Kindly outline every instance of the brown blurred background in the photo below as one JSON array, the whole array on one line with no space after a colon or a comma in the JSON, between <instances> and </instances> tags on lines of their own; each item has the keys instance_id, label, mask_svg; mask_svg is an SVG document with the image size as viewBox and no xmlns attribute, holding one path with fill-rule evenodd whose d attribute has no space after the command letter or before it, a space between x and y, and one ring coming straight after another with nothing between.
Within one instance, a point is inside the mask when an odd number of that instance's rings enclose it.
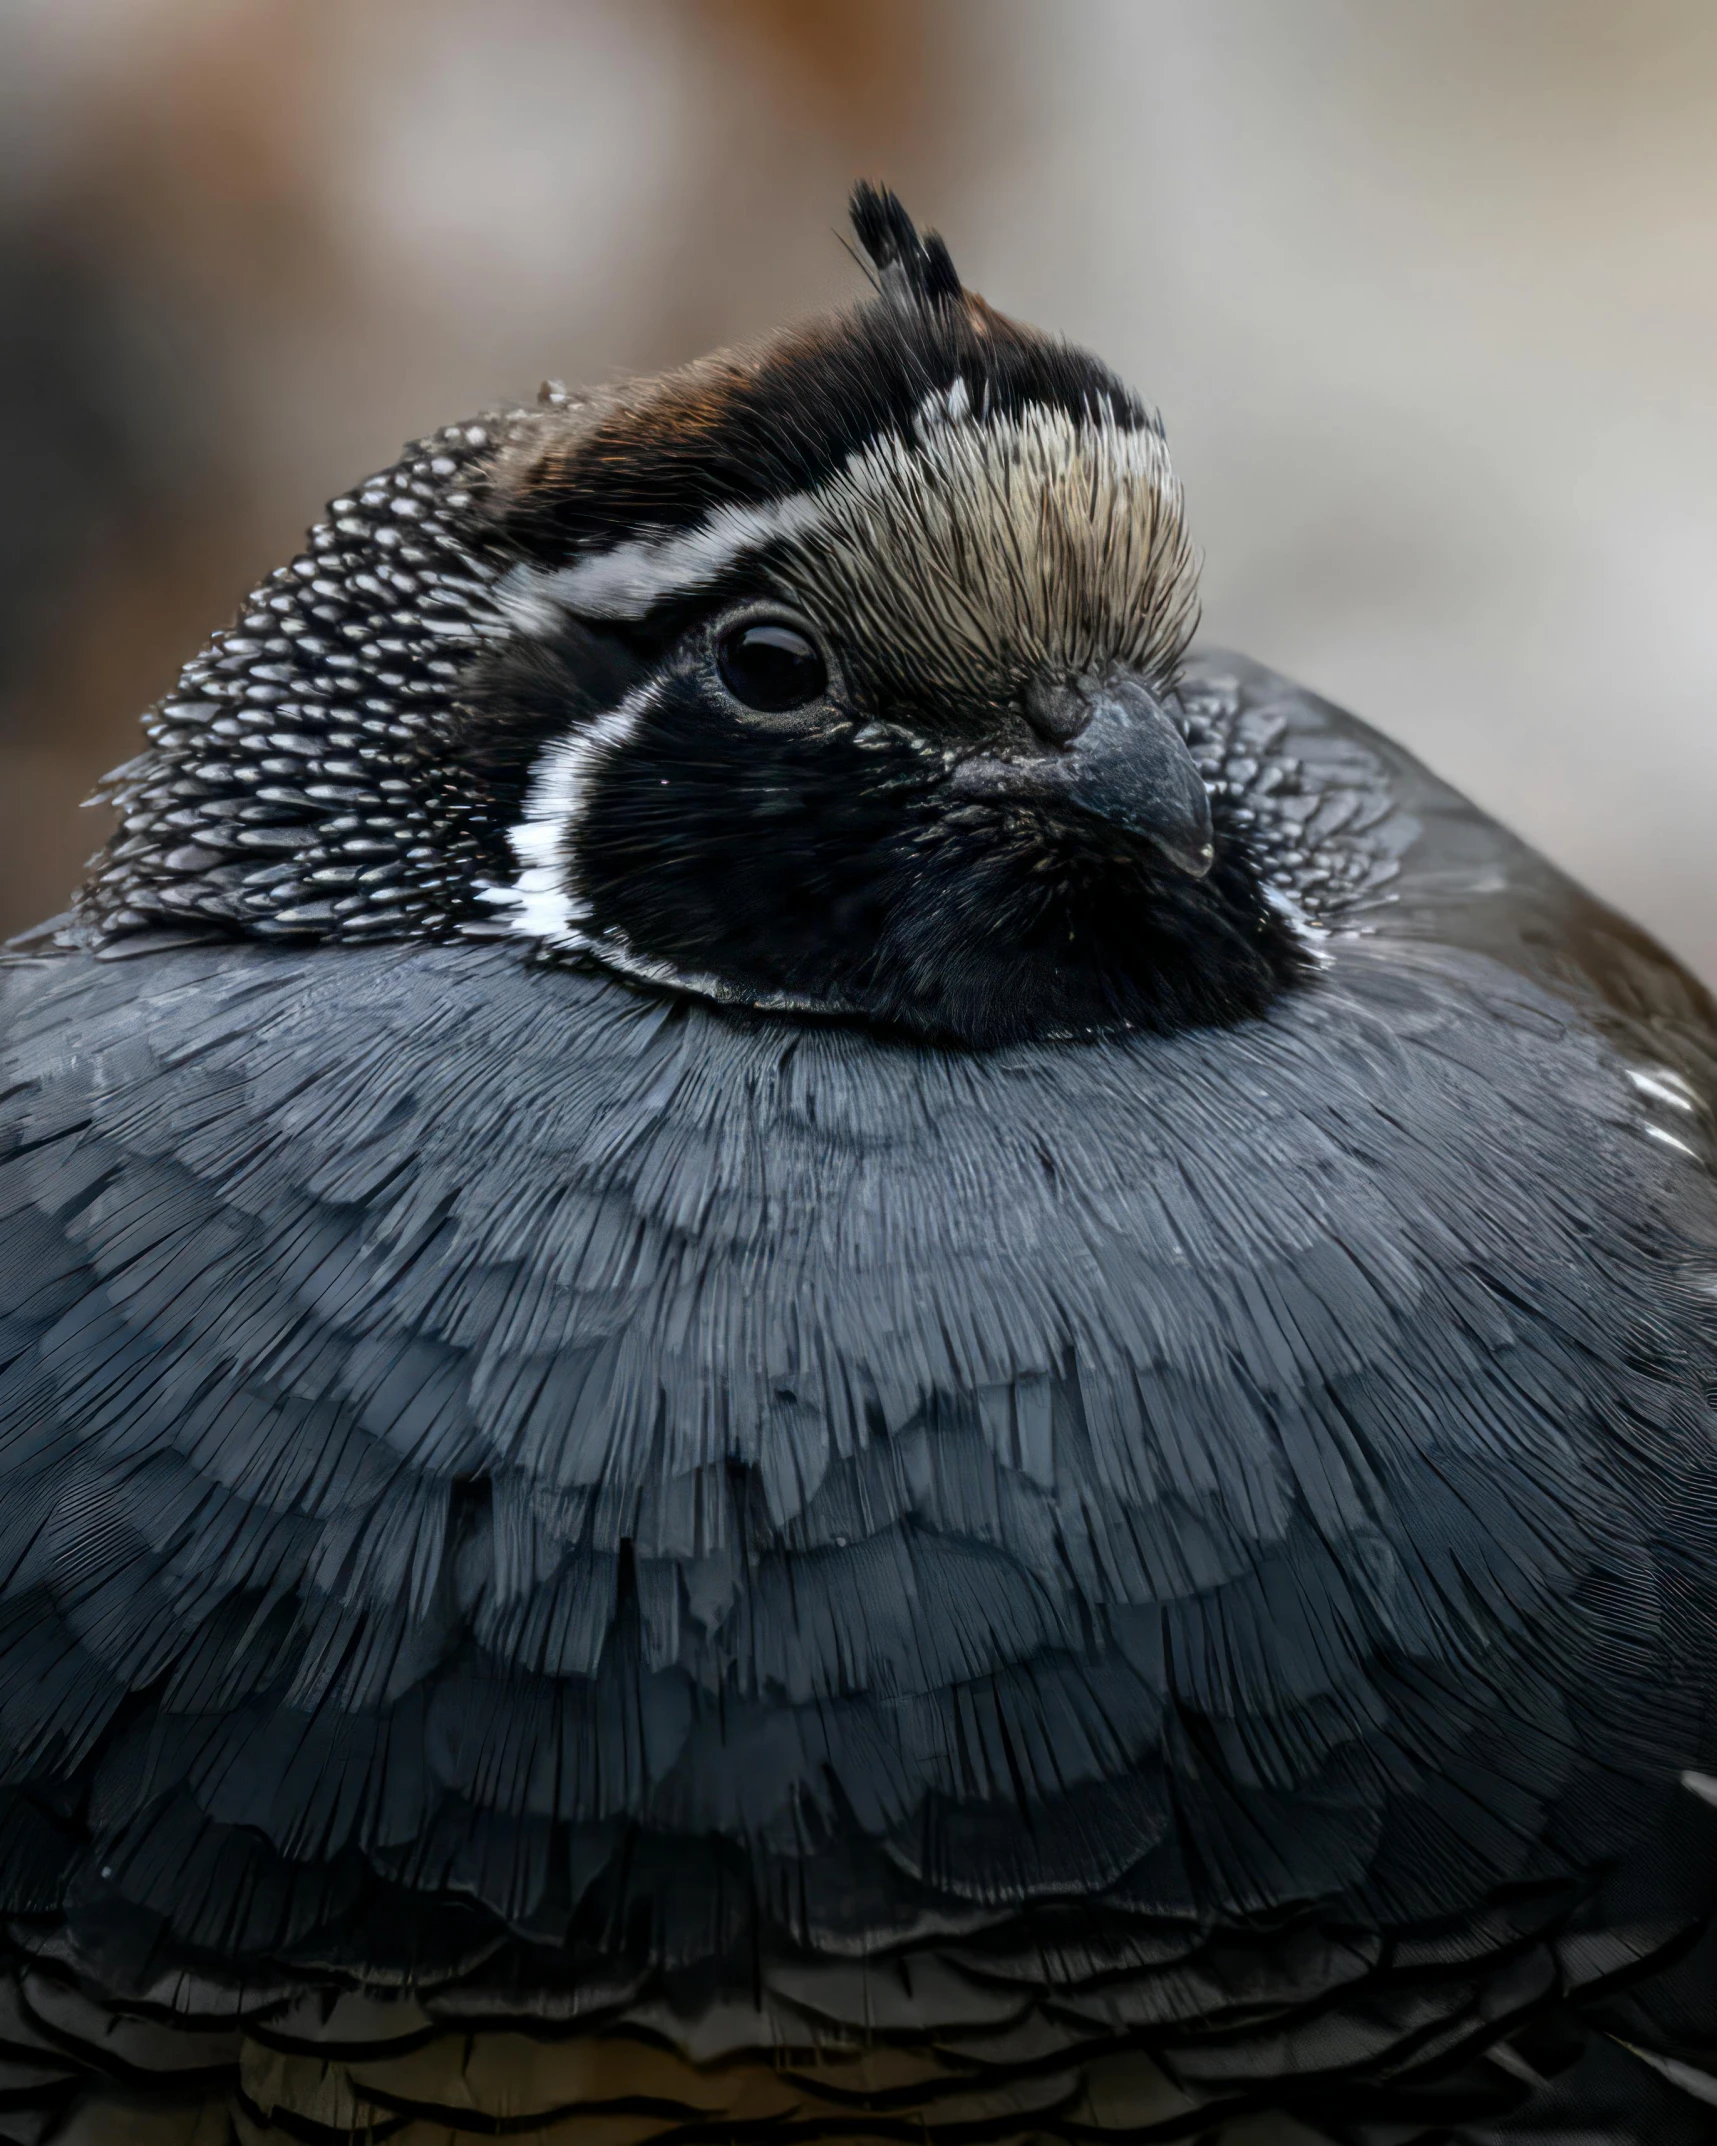
<instances>
[{"instance_id":1,"label":"brown blurred background","mask_svg":"<svg viewBox=\"0 0 1717 2146\"><path fill-rule=\"evenodd\" d=\"M135 717L322 504L419 430L558 377L654 368L853 291L857 279L834 234L854 175L887 176L994 302L1093 344L1162 406L1206 553L1206 637L1248 646L1386 726L1717 977L1717 380L1717 5L1701 0L763 0L0 0L0 932L61 906L102 826L75 803L133 745Z\"/></svg>"}]
</instances>

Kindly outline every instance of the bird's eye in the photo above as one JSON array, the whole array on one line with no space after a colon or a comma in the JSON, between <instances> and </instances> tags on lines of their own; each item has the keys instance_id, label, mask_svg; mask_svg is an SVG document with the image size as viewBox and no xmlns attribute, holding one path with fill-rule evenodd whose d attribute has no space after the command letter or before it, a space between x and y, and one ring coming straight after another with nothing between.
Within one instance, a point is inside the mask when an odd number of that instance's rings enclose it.
<instances>
[{"instance_id":1,"label":"bird's eye","mask_svg":"<svg viewBox=\"0 0 1717 2146\"><path fill-rule=\"evenodd\" d=\"M755 620L736 626L723 637L716 652L719 672L726 689L744 706L763 713L783 713L820 698L828 684L828 670L821 652L806 634L784 621Z\"/></svg>"}]
</instances>

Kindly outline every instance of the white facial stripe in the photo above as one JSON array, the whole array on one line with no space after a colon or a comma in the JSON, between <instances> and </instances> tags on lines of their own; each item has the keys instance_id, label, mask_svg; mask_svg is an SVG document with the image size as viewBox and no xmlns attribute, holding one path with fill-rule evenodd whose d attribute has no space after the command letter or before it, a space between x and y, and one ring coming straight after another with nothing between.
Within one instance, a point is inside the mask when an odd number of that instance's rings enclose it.
<instances>
[{"instance_id":1,"label":"white facial stripe","mask_svg":"<svg viewBox=\"0 0 1717 2146\"><path fill-rule=\"evenodd\" d=\"M511 884L482 886L481 898L512 913L505 919L517 931L541 943L590 953L620 973L717 1001L729 1001L740 995L716 978L677 970L667 963L636 954L620 932L592 932L589 909L568 881L569 838L588 809L591 779L604 760L624 746L655 701L654 683L638 689L612 710L544 748L531 774L523 818L508 831L519 870ZM773 1010L822 1010L815 1001L784 994L767 994L748 1001Z\"/></svg>"},{"instance_id":2,"label":"white facial stripe","mask_svg":"<svg viewBox=\"0 0 1717 2146\"><path fill-rule=\"evenodd\" d=\"M709 585L738 560L776 540L802 532L820 511L812 494L796 494L770 503L720 508L693 529L631 540L557 570L517 566L497 584L496 599L523 632L539 635L552 630L561 614L598 619L638 620L664 600L693 593Z\"/></svg>"},{"instance_id":3,"label":"white facial stripe","mask_svg":"<svg viewBox=\"0 0 1717 2146\"><path fill-rule=\"evenodd\" d=\"M509 840L520 870L509 885L483 887L482 899L510 908L512 928L540 941L572 949L588 945L588 910L567 880L568 836L588 809L590 782L602 762L627 742L656 697L653 683L637 689L615 708L543 748L533 770L526 795L524 817L509 830Z\"/></svg>"}]
</instances>

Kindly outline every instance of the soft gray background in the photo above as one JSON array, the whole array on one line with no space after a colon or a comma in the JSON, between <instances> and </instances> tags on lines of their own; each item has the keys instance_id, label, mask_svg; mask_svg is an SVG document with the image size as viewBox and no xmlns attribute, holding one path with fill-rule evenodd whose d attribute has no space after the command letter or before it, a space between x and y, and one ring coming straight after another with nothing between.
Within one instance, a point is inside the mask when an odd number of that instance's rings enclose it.
<instances>
[{"instance_id":1,"label":"soft gray background","mask_svg":"<svg viewBox=\"0 0 1717 2146\"><path fill-rule=\"evenodd\" d=\"M72 807L99 771L130 752L136 715L257 573L286 556L320 504L421 429L538 382L657 367L852 291L856 278L834 235L855 173L889 177L995 303L1093 344L1162 406L1206 554L1206 630L1281 665L1392 730L1717 979L1717 870L1707 832L1717 797L1717 5L1685 0L865 0L0 0L0 930L59 907L101 825Z\"/></svg>"}]
</instances>

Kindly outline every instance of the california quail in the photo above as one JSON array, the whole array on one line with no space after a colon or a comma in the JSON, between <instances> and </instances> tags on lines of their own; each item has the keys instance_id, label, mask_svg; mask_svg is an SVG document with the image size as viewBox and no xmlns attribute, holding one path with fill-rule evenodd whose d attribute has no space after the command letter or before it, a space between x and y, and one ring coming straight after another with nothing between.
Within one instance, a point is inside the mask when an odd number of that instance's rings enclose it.
<instances>
[{"instance_id":1,"label":"california quail","mask_svg":"<svg viewBox=\"0 0 1717 2146\"><path fill-rule=\"evenodd\" d=\"M1250 662L1188 653L1196 572L1158 423L1101 363L992 312L887 193L858 189L853 220L878 288L860 307L661 379L452 425L349 494L190 666L111 788L120 823L71 914L16 946L0 979L0 1890L0 2136L27 2142L549 2138L584 2146L833 2140L1688 2146L1717 2139L1717 1152L1714 1008L1667 956L1369 728Z\"/></svg>"}]
</instances>

